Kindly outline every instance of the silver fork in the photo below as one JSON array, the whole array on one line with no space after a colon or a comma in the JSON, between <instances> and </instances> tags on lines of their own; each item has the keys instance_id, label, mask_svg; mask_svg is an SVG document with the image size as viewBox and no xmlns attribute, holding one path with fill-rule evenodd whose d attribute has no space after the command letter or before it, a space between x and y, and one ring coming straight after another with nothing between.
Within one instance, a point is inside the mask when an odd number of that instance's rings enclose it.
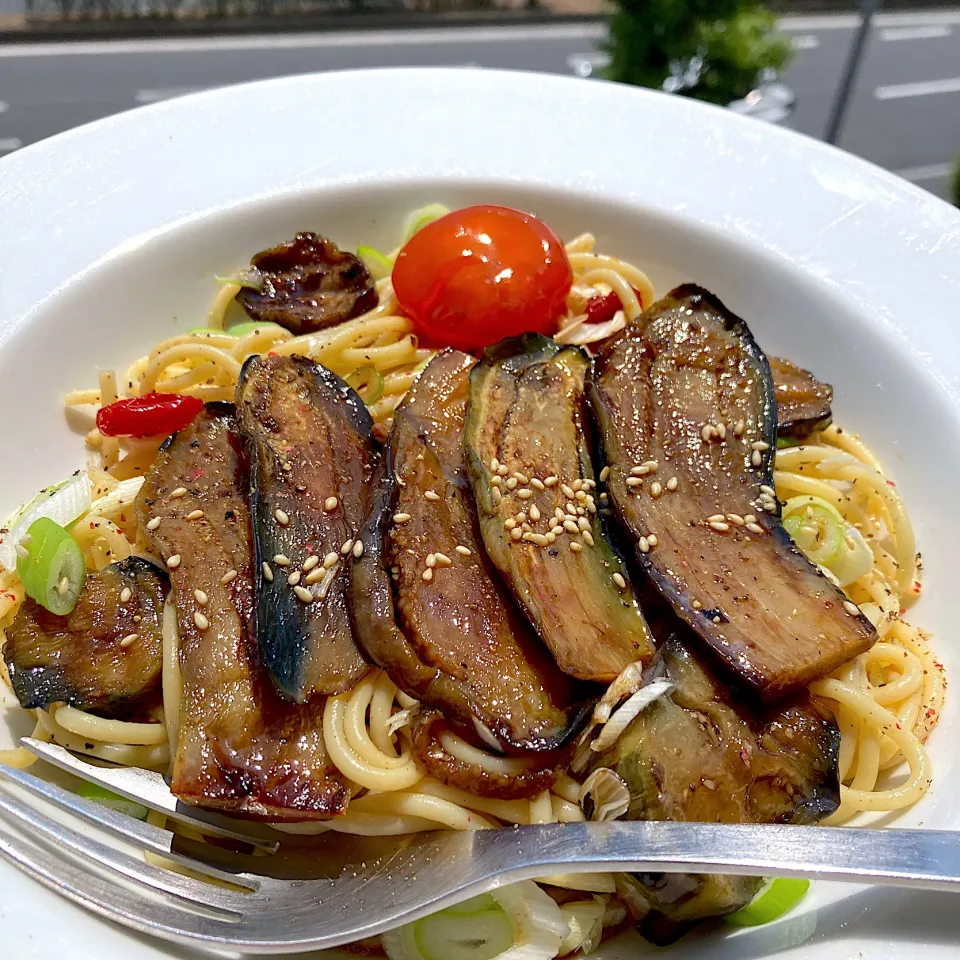
<instances>
[{"instance_id":1,"label":"silver fork","mask_svg":"<svg viewBox=\"0 0 960 960\"><path fill-rule=\"evenodd\" d=\"M509 882L570 871L688 872L802 876L960 892L960 832L942 831L655 822L573 823L460 833L438 831L409 838L363 838L330 833L277 845L290 838L266 827L226 820L178 805L158 773L93 765L58 746L25 739L22 744L44 760L220 838L220 844L197 843L101 806L27 772L0 767L0 855L70 900L132 928L170 941L242 952L288 954L335 946L368 937ZM168 858L219 884L184 876L145 861L144 849ZM77 828L76 818L103 829L92 832ZM242 854L222 847L227 842L244 847Z\"/></svg>"}]
</instances>

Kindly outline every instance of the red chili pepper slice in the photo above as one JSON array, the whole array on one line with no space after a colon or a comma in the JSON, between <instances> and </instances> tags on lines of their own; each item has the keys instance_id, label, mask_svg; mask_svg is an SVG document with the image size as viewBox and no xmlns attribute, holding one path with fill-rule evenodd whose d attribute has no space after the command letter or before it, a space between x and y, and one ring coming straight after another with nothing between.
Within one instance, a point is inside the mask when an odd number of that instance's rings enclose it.
<instances>
[{"instance_id":1,"label":"red chili pepper slice","mask_svg":"<svg viewBox=\"0 0 960 960\"><path fill-rule=\"evenodd\" d=\"M172 434L190 424L203 407L203 402L196 397L174 394L149 393L141 397L122 399L101 408L96 414L96 422L101 435L112 437L125 436L139 438Z\"/></svg>"},{"instance_id":2,"label":"red chili pepper slice","mask_svg":"<svg viewBox=\"0 0 960 960\"><path fill-rule=\"evenodd\" d=\"M611 320L617 311L623 307L621 301L615 290L605 295L599 294L589 300L586 307L587 323L602 323ZM643 309L643 301L639 291L634 288L636 295Z\"/></svg>"}]
</instances>

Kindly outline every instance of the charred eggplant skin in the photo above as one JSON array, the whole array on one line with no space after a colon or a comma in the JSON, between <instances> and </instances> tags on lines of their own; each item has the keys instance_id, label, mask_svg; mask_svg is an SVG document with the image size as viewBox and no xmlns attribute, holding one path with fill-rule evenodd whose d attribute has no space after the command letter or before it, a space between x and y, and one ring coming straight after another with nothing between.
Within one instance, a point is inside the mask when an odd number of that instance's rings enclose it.
<instances>
[{"instance_id":1,"label":"charred eggplant skin","mask_svg":"<svg viewBox=\"0 0 960 960\"><path fill-rule=\"evenodd\" d=\"M778 436L783 435L803 439L815 431L826 428L832 421L831 405L833 394L832 386L818 380L812 373L781 357L770 357L769 361L772 373L777 410Z\"/></svg>"},{"instance_id":2,"label":"charred eggplant skin","mask_svg":"<svg viewBox=\"0 0 960 960\"><path fill-rule=\"evenodd\" d=\"M620 525L635 546L637 563L678 615L693 628L709 650L747 685L770 703L799 690L870 647L876 641L876 632L865 616L848 614L844 596L797 550L781 524L773 487L772 461L776 445L776 412L769 364L746 325L708 291L686 284L656 303L598 352L587 390L599 424L604 456L610 469L607 494ZM630 471L652 462L656 473L635 484ZM656 535L658 544L644 553L651 533Z\"/></svg>"},{"instance_id":3,"label":"charred eggplant skin","mask_svg":"<svg viewBox=\"0 0 960 960\"><path fill-rule=\"evenodd\" d=\"M24 709L47 708L54 703L61 702L111 718L128 718L158 699L162 664L162 609L170 585L166 573L145 559L133 556L89 575L75 609L67 616L54 615L27 597L7 632L3 653L13 689ZM122 647L123 639L136 634L136 641Z\"/></svg>"},{"instance_id":4,"label":"charred eggplant skin","mask_svg":"<svg viewBox=\"0 0 960 960\"><path fill-rule=\"evenodd\" d=\"M563 672L582 680L609 683L633 662L650 660L654 645L621 558L613 551L597 509L597 494L590 449L590 416L584 395L584 380L591 361L582 348L560 344L539 334L528 334L490 346L471 372L465 434L468 468L486 551ZM524 531L519 539L511 534L522 522Z\"/></svg>"},{"instance_id":5,"label":"charred eggplant skin","mask_svg":"<svg viewBox=\"0 0 960 960\"><path fill-rule=\"evenodd\" d=\"M585 709L568 679L558 670L504 590L482 548L475 509L465 471L462 432L472 358L447 349L429 363L396 412L381 473L374 486L376 494L361 535L362 556L355 560L350 586L350 609L356 637L366 652L408 694L437 709L469 733L508 751L550 751L564 745L574 734Z\"/></svg>"},{"instance_id":6,"label":"charred eggplant skin","mask_svg":"<svg viewBox=\"0 0 960 960\"><path fill-rule=\"evenodd\" d=\"M341 550L362 524L375 458L371 440L372 421L363 402L347 384L326 368L300 356L251 357L243 364L237 388L238 421L250 463L250 503L255 552L257 638L263 662L282 696L302 703L315 694L337 694L353 687L369 667L353 640L346 604L346 589L353 554ZM291 583L289 578L313 557L313 564ZM329 567L323 560L333 553L336 559Z\"/></svg>"}]
</instances>

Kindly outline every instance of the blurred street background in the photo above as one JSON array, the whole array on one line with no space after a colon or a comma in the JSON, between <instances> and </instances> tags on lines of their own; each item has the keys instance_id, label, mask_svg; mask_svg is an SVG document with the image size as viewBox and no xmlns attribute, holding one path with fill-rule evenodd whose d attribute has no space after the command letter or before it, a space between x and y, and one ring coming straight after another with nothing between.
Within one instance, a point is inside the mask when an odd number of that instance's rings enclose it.
<instances>
[{"instance_id":1,"label":"blurred street background","mask_svg":"<svg viewBox=\"0 0 960 960\"><path fill-rule=\"evenodd\" d=\"M369 5L353 20L348 8L336 10L336 18L282 22L256 31L261 6L249 9L249 29L238 29L235 8L229 31L214 17L184 27L181 7L172 28L159 19L145 20L135 0L117 21L116 9L71 7L69 0L45 6L23 5L26 0L0 0L0 156L74 126L123 110L210 87L296 73L361 67L445 65L473 69L502 67L578 76L587 84L608 67L608 24L600 8L572 1L528 15L527 9L484 11L482 17L430 18L430 11L416 11L407 19L385 5L380 16L371 16ZM946 199L952 197L952 172L960 147L960 6L879 13L872 21L838 141L842 147L898 173ZM795 96L796 106L788 124L812 137L824 138L835 97L860 21L855 3L840 11L777 15L774 40L785 40L793 54L779 75ZM701 95L695 84L685 92L672 63L669 72L683 93ZM617 69L616 36L610 46ZM726 100L717 91L703 99Z\"/></svg>"}]
</instances>

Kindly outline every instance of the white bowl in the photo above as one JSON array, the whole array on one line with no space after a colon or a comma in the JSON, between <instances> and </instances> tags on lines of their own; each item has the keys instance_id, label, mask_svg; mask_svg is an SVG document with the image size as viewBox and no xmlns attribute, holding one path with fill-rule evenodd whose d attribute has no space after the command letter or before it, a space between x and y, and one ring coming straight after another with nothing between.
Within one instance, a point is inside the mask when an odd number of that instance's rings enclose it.
<instances>
[{"instance_id":1,"label":"white bowl","mask_svg":"<svg viewBox=\"0 0 960 960\"><path fill-rule=\"evenodd\" d=\"M960 475L960 331L960 216L953 208L878 168L798 135L683 99L604 83L507 72L444 70L389 70L301 76L185 97L100 121L16 153L0 162L0 404L4 416L0 514L84 462L83 442L64 420L61 399L66 389L95 383L97 366L120 368L162 337L202 323L217 273L229 273L258 250L301 229L321 230L344 246L391 246L406 211L432 199L454 206L487 201L532 209L566 237L589 229L601 246L643 266L661 292L682 279L706 285L747 321L767 350L788 355L836 386L836 420L863 434L894 474L913 516L925 563L925 593L910 619L930 629L948 672L960 663L953 640L956 478ZM854 957L948 958L957 935L952 897L819 884L801 910L780 922L752 930L689 938L669 954L679 958L800 958L826 960ZM127 960L199 954L136 937L75 908L0 862L0 953L15 960L64 956L76 960ZM929 745L936 777L930 795L896 821L905 827L960 828L960 774L950 745L960 729L951 703ZM0 719L0 746L25 729L24 716L9 712ZM609 957L637 952L632 944L604 948Z\"/></svg>"}]
</instances>

